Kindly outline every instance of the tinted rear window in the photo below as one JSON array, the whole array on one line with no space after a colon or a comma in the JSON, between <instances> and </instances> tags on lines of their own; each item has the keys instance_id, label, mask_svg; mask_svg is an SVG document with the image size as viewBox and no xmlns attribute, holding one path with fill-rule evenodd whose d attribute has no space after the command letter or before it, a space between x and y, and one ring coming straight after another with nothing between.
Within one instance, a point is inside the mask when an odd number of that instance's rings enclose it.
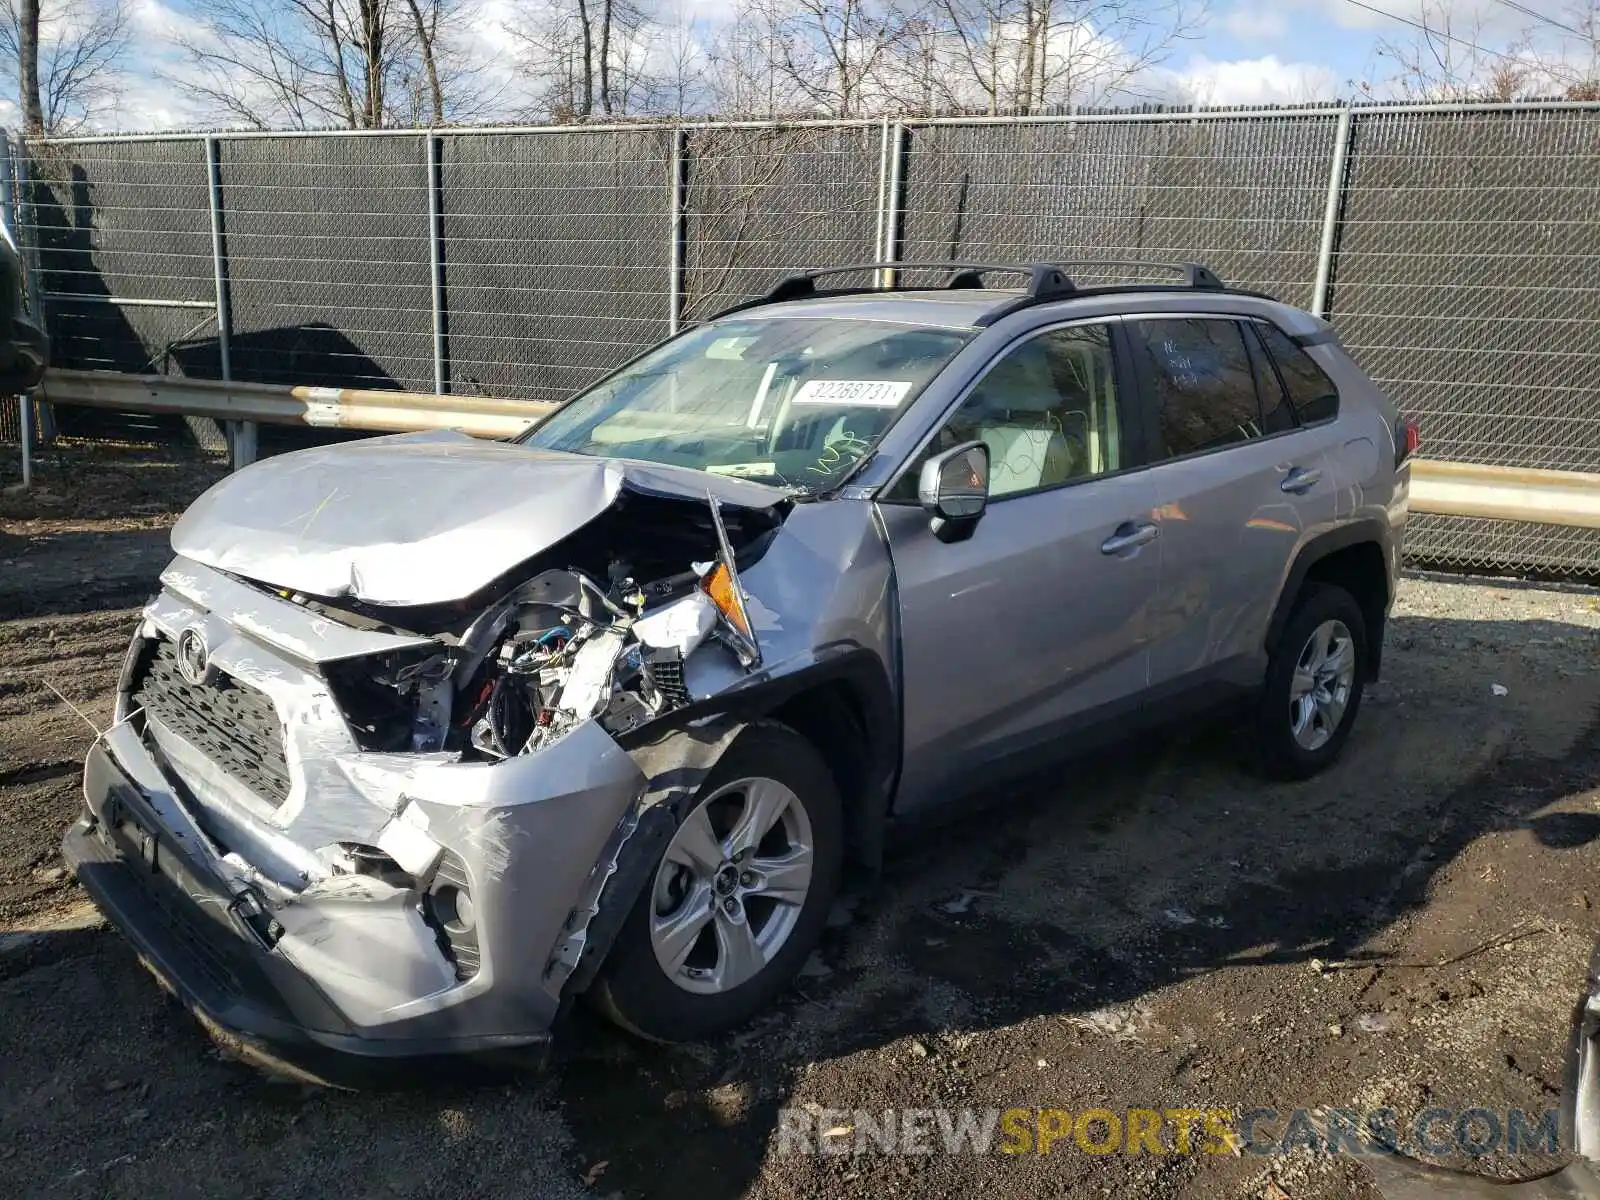
<instances>
[{"instance_id":1,"label":"tinted rear window","mask_svg":"<svg viewBox=\"0 0 1600 1200\"><path fill-rule=\"evenodd\" d=\"M1332 419L1338 414L1339 396L1336 386L1311 357L1276 326L1263 321L1257 327L1287 387L1291 402L1303 425Z\"/></svg>"}]
</instances>

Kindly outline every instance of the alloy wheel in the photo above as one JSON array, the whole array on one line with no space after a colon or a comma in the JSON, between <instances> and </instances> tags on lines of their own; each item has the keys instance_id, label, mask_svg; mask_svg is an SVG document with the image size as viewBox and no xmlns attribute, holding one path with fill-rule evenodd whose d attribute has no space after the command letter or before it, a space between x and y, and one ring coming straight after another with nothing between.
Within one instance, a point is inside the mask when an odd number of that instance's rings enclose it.
<instances>
[{"instance_id":1,"label":"alloy wheel","mask_svg":"<svg viewBox=\"0 0 1600 1200\"><path fill-rule=\"evenodd\" d=\"M1290 723L1295 742L1305 751L1316 751L1325 746L1338 730L1348 709L1356 671L1356 656L1353 635L1342 621L1331 619L1318 625L1307 641L1297 660L1290 687Z\"/></svg>"},{"instance_id":2,"label":"alloy wheel","mask_svg":"<svg viewBox=\"0 0 1600 1200\"><path fill-rule=\"evenodd\" d=\"M658 963L675 985L700 995L731 991L755 977L779 951L796 926L811 887L814 850L810 820L801 801L790 788L770 778L754 777L737 780L721 787L687 814L665 851L653 887L649 937Z\"/></svg>"}]
</instances>

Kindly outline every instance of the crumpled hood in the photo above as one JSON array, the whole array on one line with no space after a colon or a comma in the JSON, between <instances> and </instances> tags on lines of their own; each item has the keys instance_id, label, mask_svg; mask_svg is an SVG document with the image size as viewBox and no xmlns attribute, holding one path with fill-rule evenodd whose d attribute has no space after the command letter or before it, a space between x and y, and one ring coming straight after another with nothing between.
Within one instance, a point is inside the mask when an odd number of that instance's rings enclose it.
<instances>
[{"instance_id":1,"label":"crumpled hood","mask_svg":"<svg viewBox=\"0 0 1600 1200\"><path fill-rule=\"evenodd\" d=\"M174 552L226 572L320 597L350 597L379 605L421 605L462 599L585 525L606 510L623 490L694 500L713 494L727 505L765 509L786 499L782 489L679 467L549 452L442 431L386 437L308 450L264 460L225 478L201 496L174 527L171 539Z\"/></svg>"}]
</instances>

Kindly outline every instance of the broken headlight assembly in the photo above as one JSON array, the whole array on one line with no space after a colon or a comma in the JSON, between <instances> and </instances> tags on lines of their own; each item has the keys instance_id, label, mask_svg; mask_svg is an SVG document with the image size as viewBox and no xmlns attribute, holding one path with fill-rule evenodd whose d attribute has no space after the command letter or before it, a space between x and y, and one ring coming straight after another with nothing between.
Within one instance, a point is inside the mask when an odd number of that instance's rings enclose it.
<instances>
[{"instance_id":1,"label":"broken headlight assembly","mask_svg":"<svg viewBox=\"0 0 1600 1200\"><path fill-rule=\"evenodd\" d=\"M723 611L705 586L646 613L644 595L627 580L613 595L579 572L546 573L564 576L589 605L528 604L514 609L474 677L464 717L468 746L479 756L499 760L539 750L584 720L597 719L610 733L624 733L690 701L684 683L683 662L717 630Z\"/></svg>"},{"instance_id":2,"label":"broken headlight assembly","mask_svg":"<svg viewBox=\"0 0 1600 1200\"><path fill-rule=\"evenodd\" d=\"M611 734L625 733L690 702L683 666L709 639L721 642L747 669L760 664L760 651L721 514L711 505L718 552L713 561L692 563L665 597L661 587L641 588L630 577L614 577L608 587L579 569L548 569L519 584L455 635L431 647L329 665L325 675L362 749L391 752L456 751L471 759L498 761L537 751L584 721L596 720Z\"/></svg>"}]
</instances>

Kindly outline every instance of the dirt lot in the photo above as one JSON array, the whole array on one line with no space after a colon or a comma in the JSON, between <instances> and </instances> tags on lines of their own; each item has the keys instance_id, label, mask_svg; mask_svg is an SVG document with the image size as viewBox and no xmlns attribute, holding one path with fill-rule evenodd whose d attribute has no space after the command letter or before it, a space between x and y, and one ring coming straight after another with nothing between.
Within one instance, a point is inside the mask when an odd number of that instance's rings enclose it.
<instances>
[{"instance_id":1,"label":"dirt lot","mask_svg":"<svg viewBox=\"0 0 1600 1200\"><path fill-rule=\"evenodd\" d=\"M1408 579L1397 606L1383 682L1372 689L1343 765L1313 784L1270 787L1242 776L1221 730L1146 743L1007 793L956 826L904 839L879 890L852 906L781 1011L722 1043L673 1049L644 1046L580 1015L548 1076L427 1079L381 1094L348 1094L276 1082L220 1056L186 1015L169 1004L60 868L57 840L78 809L78 765L91 731L49 688L103 722L130 623L164 558L162 529L211 474L206 468L72 454L43 473L44 499L0 497L0 1193L59 1196L553 1196L1094 1195L1302 1198L1369 1194L1363 1167L1323 1156L1088 1156L1065 1142L1049 1155L786 1157L777 1155L778 1108L1225 1107L1547 1108L1557 1100L1571 1006L1600 923L1600 602L1593 593L1497 583ZM1486 1174L1555 1162L1480 1159Z\"/></svg>"}]
</instances>

